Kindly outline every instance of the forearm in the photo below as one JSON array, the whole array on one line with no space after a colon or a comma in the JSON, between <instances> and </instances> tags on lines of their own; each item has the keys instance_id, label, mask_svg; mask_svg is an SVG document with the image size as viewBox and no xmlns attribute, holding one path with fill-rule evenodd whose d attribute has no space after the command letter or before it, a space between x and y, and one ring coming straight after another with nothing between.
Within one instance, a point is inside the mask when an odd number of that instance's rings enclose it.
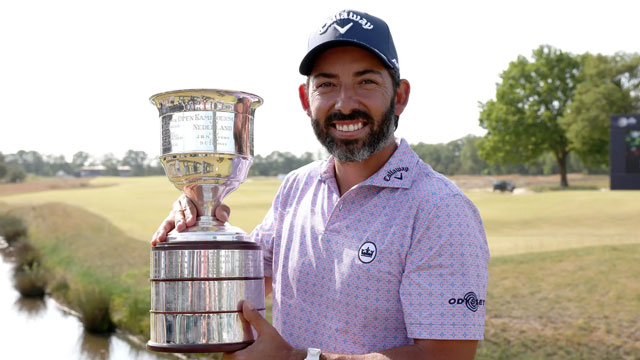
<instances>
[{"instance_id":1,"label":"forearm","mask_svg":"<svg viewBox=\"0 0 640 360\"><path fill-rule=\"evenodd\" d=\"M417 339L413 345L407 345L373 353L358 355L348 355L324 353L320 356L321 360L414 360L418 359L431 360L470 360L474 359L478 341L474 340L429 340ZM300 359L304 359L304 355Z\"/></svg>"},{"instance_id":2,"label":"forearm","mask_svg":"<svg viewBox=\"0 0 640 360\"><path fill-rule=\"evenodd\" d=\"M414 345L410 345L406 346L403 346L379 352L359 355L326 354L321 354L321 360L404 360L430 358L425 356L419 348Z\"/></svg>"}]
</instances>

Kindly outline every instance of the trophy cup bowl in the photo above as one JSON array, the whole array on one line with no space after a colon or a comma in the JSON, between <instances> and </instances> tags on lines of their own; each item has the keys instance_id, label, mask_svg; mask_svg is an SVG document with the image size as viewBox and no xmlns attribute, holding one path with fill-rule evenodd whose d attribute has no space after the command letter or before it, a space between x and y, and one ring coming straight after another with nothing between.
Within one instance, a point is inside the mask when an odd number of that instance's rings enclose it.
<instances>
[{"instance_id":1,"label":"trophy cup bowl","mask_svg":"<svg viewBox=\"0 0 640 360\"><path fill-rule=\"evenodd\" d=\"M160 160L170 181L194 203L198 212L197 224L182 232L170 231L166 241L153 247L151 253L151 284L150 339L146 346L151 350L165 352L224 352L242 349L254 342L254 334L250 326L241 316L241 302L248 299L264 316L264 281L262 252L259 245L251 241L246 233L237 227L218 221L214 216L214 208L246 179L253 157L253 122L255 109L262 104L262 98L245 92L211 89L196 89L165 92L153 96L149 99L158 108L162 130L162 148Z\"/></svg>"}]
</instances>

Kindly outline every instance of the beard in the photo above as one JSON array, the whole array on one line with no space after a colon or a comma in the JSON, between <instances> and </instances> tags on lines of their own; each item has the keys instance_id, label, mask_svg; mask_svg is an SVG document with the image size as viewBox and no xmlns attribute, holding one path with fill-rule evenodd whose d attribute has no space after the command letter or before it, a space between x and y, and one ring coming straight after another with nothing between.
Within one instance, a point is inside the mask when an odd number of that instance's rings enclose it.
<instances>
[{"instance_id":1,"label":"beard","mask_svg":"<svg viewBox=\"0 0 640 360\"><path fill-rule=\"evenodd\" d=\"M359 162L368 158L373 154L381 150L393 139L395 128L395 100L394 98L380 120L377 123L370 114L365 111L359 110L354 110L348 114L344 114L341 112L335 112L328 115L322 123L316 118L312 117L311 121L314 132L320 142L333 157L343 162ZM366 120L370 128L369 132L364 139L336 139L330 134L329 129L334 121L343 120L356 120L361 119Z\"/></svg>"}]
</instances>

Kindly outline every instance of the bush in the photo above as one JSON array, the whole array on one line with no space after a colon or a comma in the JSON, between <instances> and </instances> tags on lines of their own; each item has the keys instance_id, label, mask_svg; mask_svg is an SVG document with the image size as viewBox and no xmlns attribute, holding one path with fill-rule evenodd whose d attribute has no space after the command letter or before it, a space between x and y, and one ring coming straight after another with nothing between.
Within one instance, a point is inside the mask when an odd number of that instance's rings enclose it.
<instances>
[{"instance_id":1,"label":"bush","mask_svg":"<svg viewBox=\"0 0 640 360\"><path fill-rule=\"evenodd\" d=\"M5 241L10 244L22 238L27 236L27 228L22 219L13 216L7 215L0 215L0 236L4 237Z\"/></svg>"},{"instance_id":2,"label":"bush","mask_svg":"<svg viewBox=\"0 0 640 360\"><path fill-rule=\"evenodd\" d=\"M14 270L14 286L21 295L27 297L43 297L45 294L48 281L47 273L39 263L35 262L31 266L15 267Z\"/></svg>"},{"instance_id":3,"label":"bush","mask_svg":"<svg viewBox=\"0 0 640 360\"><path fill-rule=\"evenodd\" d=\"M48 273L41 264L40 254L31 244L24 239L13 244L15 261L13 274L14 276L14 286L21 295L27 297L41 297L45 295L48 282Z\"/></svg>"},{"instance_id":4,"label":"bush","mask_svg":"<svg viewBox=\"0 0 640 360\"><path fill-rule=\"evenodd\" d=\"M108 333L115 330L115 326L111 318L110 311L110 295L105 291L97 287L88 287L77 291L76 295L71 299L80 313L80 319L86 331L93 333Z\"/></svg>"},{"instance_id":5,"label":"bush","mask_svg":"<svg viewBox=\"0 0 640 360\"><path fill-rule=\"evenodd\" d=\"M5 176L6 180L11 183L18 183L23 182L26 178L26 174L25 170L21 167L15 166L8 166L7 170L7 174Z\"/></svg>"},{"instance_id":6,"label":"bush","mask_svg":"<svg viewBox=\"0 0 640 360\"><path fill-rule=\"evenodd\" d=\"M41 259L39 251L24 238L12 244L12 246L14 257L14 270L18 270L27 267L33 267L33 265L37 263L41 263Z\"/></svg>"}]
</instances>

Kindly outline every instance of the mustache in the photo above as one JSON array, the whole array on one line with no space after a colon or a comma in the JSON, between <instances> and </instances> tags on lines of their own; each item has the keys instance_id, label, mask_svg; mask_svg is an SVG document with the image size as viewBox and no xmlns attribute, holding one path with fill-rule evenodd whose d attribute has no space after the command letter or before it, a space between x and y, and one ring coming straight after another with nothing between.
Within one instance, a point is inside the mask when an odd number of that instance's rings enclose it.
<instances>
[{"instance_id":1,"label":"mustache","mask_svg":"<svg viewBox=\"0 0 640 360\"><path fill-rule=\"evenodd\" d=\"M354 110L348 114L345 114L339 111L331 113L327 116L325 120L326 124L336 121L345 120L354 120L363 119L372 124L374 120L370 114L364 111L360 110Z\"/></svg>"}]
</instances>

